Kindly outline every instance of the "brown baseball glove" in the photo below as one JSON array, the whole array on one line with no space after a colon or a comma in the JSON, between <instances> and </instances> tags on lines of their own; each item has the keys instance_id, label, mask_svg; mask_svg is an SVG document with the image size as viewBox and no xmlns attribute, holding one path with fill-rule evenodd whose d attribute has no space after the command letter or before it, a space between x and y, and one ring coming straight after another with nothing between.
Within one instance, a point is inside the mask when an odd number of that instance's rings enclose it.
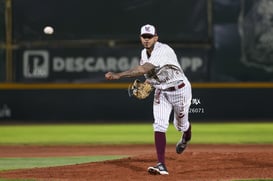
<instances>
[{"instance_id":1,"label":"brown baseball glove","mask_svg":"<svg viewBox=\"0 0 273 181\"><path fill-rule=\"evenodd\" d=\"M152 91L153 89L152 85L148 83L144 82L140 82L140 80L136 79L133 83L129 85L128 90L129 96L133 96L139 99L144 99L148 97Z\"/></svg>"}]
</instances>

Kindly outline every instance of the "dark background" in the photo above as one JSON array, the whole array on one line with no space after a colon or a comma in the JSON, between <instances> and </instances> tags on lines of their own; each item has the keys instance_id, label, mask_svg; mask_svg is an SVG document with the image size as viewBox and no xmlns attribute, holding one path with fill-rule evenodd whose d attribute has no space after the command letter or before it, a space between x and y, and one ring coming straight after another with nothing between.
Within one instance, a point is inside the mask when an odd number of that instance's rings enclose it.
<instances>
[{"instance_id":1,"label":"dark background","mask_svg":"<svg viewBox=\"0 0 273 181\"><path fill-rule=\"evenodd\" d=\"M51 0L27 0L23 1L19 0L13 0L14 36L15 41L34 41L46 39L41 33L43 27L46 23L56 28L56 32L53 39L63 40L74 39L112 39L130 41L135 41L139 31L139 27L147 23L153 24L158 27L158 32L163 39L170 41L208 41L207 18L207 1L203 0L190 0L185 1L173 0L168 1L158 0L132 0L134 1L122 0L113 1L105 0L94 1L84 0L77 1L57 0L59 1Z\"/></svg>"},{"instance_id":2,"label":"dark background","mask_svg":"<svg viewBox=\"0 0 273 181\"><path fill-rule=\"evenodd\" d=\"M108 84L103 75L108 71L123 71L139 60L141 48L138 37L141 25L149 23L155 25L159 35L159 40L172 46L175 50L186 75L193 84L193 99L199 100L201 104L192 104L191 111L198 110L202 112L190 112L190 118L194 121L230 121L234 120L247 121L272 121L273 115L273 50L271 46L272 40L271 22L269 17L273 16L268 8L270 1L239 0L140 0L94 1L82 0L78 1L52 0L0 0L0 122L12 121L21 122L121 122L130 120L135 121L152 121L152 95L146 100L141 101L128 97L126 88L99 88L81 89L79 84L84 83L92 85L97 83ZM71 88L64 88L32 89L27 86L43 84L60 85L64 83L69 84ZM53 35L47 35L43 33L43 28L47 25L53 26L55 31ZM65 67L61 70L56 70L56 62L58 58ZM132 79L124 79L113 83L124 83L129 85ZM7 13L7 2L11 2L11 14ZM8 80L7 73L11 73L12 79ZM11 58L6 55L9 51L13 54ZM29 56L30 52L42 53ZM11 42L7 42L7 37L12 38ZM23 85L23 88L16 88L17 85ZM228 89L220 85L229 85ZM267 88L261 87L263 83ZM11 23L11 28L7 21Z\"/></svg>"}]
</instances>

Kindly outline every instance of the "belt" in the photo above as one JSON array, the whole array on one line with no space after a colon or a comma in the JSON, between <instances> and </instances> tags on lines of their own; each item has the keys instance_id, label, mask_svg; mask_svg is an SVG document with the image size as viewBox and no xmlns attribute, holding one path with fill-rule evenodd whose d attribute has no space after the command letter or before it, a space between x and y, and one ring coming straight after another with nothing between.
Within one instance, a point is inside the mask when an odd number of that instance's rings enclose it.
<instances>
[{"instance_id":1,"label":"belt","mask_svg":"<svg viewBox=\"0 0 273 181\"><path fill-rule=\"evenodd\" d=\"M165 91L173 91L183 88L185 85L185 83L182 83L176 86L170 87L166 89L163 90Z\"/></svg>"}]
</instances>

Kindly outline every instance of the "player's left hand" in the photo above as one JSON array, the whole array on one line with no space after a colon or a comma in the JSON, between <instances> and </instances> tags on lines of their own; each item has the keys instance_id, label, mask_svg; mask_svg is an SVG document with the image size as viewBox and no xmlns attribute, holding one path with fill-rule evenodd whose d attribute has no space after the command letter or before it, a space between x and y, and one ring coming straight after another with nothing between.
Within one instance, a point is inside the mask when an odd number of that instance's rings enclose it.
<instances>
[{"instance_id":1,"label":"player's left hand","mask_svg":"<svg viewBox=\"0 0 273 181\"><path fill-rule=\"evenodd\" d=\"M108 80L115 80L120 79L120 78L119 74L113 72L109 72L105 74L105 78Z\"/></svg>"},{"instance_id":2,"label":"player's left hand","mask_svg":"<svg viewBox=\"0 0 273 181\"><path fill-rule=\"evenodd\" d=\"M141 81L137 79L135 80L134 80L133 84L129 85L128 90L129 97L130 96L134 95L133 96L139 99L144 99L148 97L153 90L153 89L152 85L146 82L139 82Z\"/></svg>"}]
</instances>

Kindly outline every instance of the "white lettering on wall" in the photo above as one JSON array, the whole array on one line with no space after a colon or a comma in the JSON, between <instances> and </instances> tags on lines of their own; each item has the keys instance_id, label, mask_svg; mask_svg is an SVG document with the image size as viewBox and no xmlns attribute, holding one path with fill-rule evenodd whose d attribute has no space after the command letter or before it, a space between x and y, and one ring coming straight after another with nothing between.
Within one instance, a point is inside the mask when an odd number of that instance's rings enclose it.
<instances>
[{"instance_id":1,"label":"white lettering on wall","mask_svg":"<svg viewBox=\"0 0 273 181\"><path fill-rule=\"evenodd\" d=\"M115 57L111 56L105 57L94 57L90 56L86 57L82 56L69 56L65 57L59 56L54 56L50 57L48 50L26 50L23 54L23 73L24 77L29 78L47 78L50 72L70 73L85 72L96 72L119 71L124 71L136 66L139 65L139 57L125 57L127 56ZM197 72L204 64L202 57L181 57L179 60L182 67L185 71L189 70L193 72Z\"/></svg>"},{"instance_id":2,"label":"white lettering on wall","mask_svg":"<svg viewBox=\"0 0 273 181\"><path fill-rule=\"evenodd\" d=\"M0 118L4 118L7 117L5 118L11 117L11 110L8 106L8 105L5 104L1 106L0 109Z\"/></svg>"},{"instance_id":3,"label":"white lettering on wall","mask_svg":"<svg viewBox=\"0 0 273 181\"><path fill-rule=\"evenodd\" d=\"M127 57L122 57L118 58L112 57L86 57L88 58L80 57L64 57L66 58L60 57L53 57L53 62L52 66L53 72L84 72L82 71L91 72L96 72L103 71L101 72L112 71L123 71L131 68L137 65L138 65L139 60L136 56L131 59Z\"/></svg>"}]
</instances>

